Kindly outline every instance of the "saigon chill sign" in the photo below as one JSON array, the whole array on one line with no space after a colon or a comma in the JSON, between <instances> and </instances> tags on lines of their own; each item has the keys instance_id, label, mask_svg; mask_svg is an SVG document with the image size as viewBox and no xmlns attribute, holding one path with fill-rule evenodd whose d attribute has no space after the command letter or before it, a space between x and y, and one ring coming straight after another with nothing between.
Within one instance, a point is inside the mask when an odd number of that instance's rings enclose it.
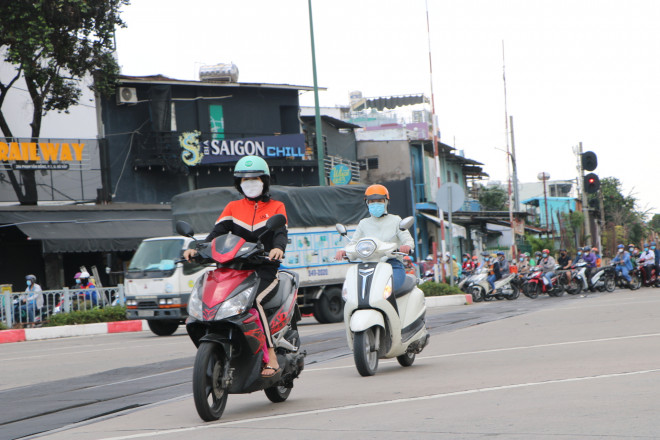
<instances>
[{"instance_id":1,"label":"saigon chill sign","mask_svg":"<svg viewBox=\"0 0 660 440\"><path fill-rule=\"evenodd\" d=\"M236 139L218 139L199 141L200 133L196 131L182 134L179 139L182 150L181 156L184 163L189 166L234 162L245 156L253 155L265 158L305 158L305 139L304 134L294 134Z\"/></svg>"}]
</instances>

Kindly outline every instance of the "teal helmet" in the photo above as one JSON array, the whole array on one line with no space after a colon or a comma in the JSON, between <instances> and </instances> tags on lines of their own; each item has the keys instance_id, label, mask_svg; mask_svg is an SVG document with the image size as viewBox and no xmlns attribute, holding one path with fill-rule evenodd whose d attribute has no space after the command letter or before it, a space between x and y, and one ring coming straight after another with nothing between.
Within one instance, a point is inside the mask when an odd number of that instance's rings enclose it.
<instances>
[{"instance_id":1,"label":"teal helmet","mask_svg":"<svg viewBox=\"0 0 660 440\"><path fill-rule=\"evenodd\" d=\"M263 184L262 200L269 200L270 175L268 163L263 158L256 156L245 156L237 162L234 168L234 186L240 193L244 195L241 185L241 179L247 177L258 177L262 180Z\"/></svg>"},{"instance_id":2,"label":"teal helmet","mask_svg":"<svg viewBox=\"0 0 660 440\"><path fill-rule=\"evenodd\" d=\"M234 177L242 178L245 177L253 177L270 176L269 168L267 163L263 158L256 156L245 156L236 163L234 170Z\"/></svg>"}]
</instances>

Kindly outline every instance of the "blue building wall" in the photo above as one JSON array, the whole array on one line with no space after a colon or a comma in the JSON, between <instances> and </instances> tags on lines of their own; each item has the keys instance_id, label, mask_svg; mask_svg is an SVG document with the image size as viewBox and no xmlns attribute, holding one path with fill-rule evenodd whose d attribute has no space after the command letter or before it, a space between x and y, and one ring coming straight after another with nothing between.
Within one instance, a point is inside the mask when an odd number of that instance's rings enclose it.
<instances>
[{"instance_id":1,"label":"blue building wall","mask_svg":"<svg viewBox=\"0 0 660 440\"><path fill-rule=\"evenodd\" d=\"M545 198L541 197L537 197L522 201L523 204L534 207L533 209L534 219L529 219L532 221L538 219L542 228L547 228L549 224L556 233L560 231L559 219L562 213L568 214L576 209L576 201L574 198L564 197L549 197ZM546 216L546 199L547 201L547 219Z\"/></svg>"}]
</instances>

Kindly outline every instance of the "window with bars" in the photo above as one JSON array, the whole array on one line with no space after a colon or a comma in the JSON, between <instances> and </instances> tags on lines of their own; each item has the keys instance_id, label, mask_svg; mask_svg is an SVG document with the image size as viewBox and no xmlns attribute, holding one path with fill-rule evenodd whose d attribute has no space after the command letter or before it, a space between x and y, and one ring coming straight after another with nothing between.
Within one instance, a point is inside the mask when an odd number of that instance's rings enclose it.
<instances>
[{"instance_id":1,"label":"window with bars","mask_svg":"<svg viewBox=\"0 0 660 440\"><path fill-rule=\"evenodd\" d=\"M360 170L365 170L378 169L379 165L379 161L378 157L371 157L373 158L367 158L359 160Z\"/></svg>"}]
</instances>

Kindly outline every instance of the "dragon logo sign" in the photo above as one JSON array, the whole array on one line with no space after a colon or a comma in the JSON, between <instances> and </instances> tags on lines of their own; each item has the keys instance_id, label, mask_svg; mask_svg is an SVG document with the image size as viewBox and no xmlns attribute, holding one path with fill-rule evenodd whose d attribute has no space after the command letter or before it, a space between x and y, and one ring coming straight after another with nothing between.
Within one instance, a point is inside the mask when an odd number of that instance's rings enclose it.
<instances>
[{"instance_id":1,"label":"dragon logo sign","mask_svg":"<svg viewBox=\"0 0 660 440\"><path fill-rule=\"evenodd\" d=\"M194 166L200 163L204 155L201 151L199 140L201 133L197 130L183 133L179 136L179 141L182 148L181 159L188 166Z\"/></svg>"}]
</instances>

